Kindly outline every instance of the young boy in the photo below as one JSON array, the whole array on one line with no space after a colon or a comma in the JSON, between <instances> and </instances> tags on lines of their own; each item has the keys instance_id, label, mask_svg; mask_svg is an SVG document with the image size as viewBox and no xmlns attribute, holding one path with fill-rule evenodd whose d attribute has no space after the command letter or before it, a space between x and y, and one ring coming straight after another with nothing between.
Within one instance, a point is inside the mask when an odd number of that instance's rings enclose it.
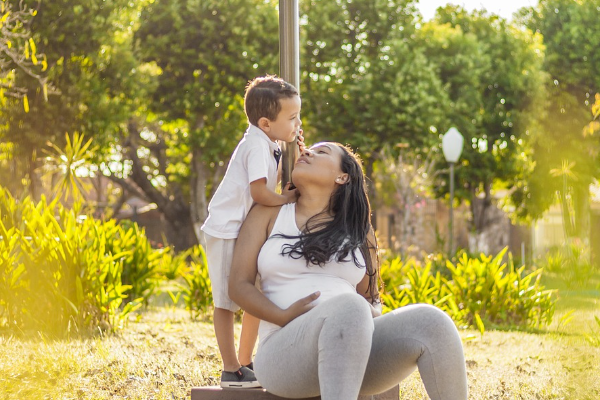
<instances>
[{"instance_id":1,"label":"young boy","mask_svg":"<svg viewBox=\"0 0 600 400\"><path fill-rule=\"evenodd\" d=\"M247 313L243 316L238 358L235 353L234 330L234 313L240 308L228 297L228 283L234 246L240 227L254 202L268 206L281 205L296 201L296 191L285 187L280 195L275 192L279 162L281 151L276 141L294 142L301 124L300 118L301 100L295 87L274 75L254 79L247 86L244 101L245 112L249 122L248 128L233 154L224 177L209 204L209 216L201 228L205 234L207 259L214 301L214 329L223 362L223 371L221 377L221 387L260 387L252 370L252 354L256 340L259 320Z\"/></svg>"}]
</instances>

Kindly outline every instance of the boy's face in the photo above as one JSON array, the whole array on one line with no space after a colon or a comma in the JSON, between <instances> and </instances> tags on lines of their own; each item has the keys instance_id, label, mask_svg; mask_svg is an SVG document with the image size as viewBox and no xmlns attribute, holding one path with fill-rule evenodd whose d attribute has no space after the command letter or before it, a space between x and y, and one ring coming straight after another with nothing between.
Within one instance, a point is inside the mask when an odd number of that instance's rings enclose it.
<instances>
[{"instance_id":1,"label":"boy's face","mask_svg":"<svg viewBox=\"0 0 600 400\"><path fill-rule=\"evenodd\" d=\"M301 104L301 100L299 96L294 96L290 98L280 99L281 109L275 120L269 120L266 118L262 118L259 122L259 126L267 135L273 141L278 140L288 142L292 142L295 140L297 132L301 125L300 116Z\"/></svg>"}]
</instances>

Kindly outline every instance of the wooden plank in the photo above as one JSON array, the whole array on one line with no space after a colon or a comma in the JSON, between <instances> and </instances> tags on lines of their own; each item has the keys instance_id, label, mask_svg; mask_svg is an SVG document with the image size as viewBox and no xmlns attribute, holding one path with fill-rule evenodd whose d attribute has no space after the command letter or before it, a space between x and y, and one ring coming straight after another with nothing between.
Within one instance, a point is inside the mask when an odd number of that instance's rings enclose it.
<instances>
[{"instance_id":1,"label":"wooden plank","mask_svg":"<svg viewBox=\"0 0 600 400\"><path fill-rule=\"evenodd\" d=\"M191 400L282 400L283 398L272 394L261 388L241 389L226 389L216 386L200 387L192 388L191 393ZM371 396L364 395L359 396L358 400L399 400L399 385L383 393ZM321 396L308 398L298 399L296 400L320 400Z\"/></svg>"}]
</instances>

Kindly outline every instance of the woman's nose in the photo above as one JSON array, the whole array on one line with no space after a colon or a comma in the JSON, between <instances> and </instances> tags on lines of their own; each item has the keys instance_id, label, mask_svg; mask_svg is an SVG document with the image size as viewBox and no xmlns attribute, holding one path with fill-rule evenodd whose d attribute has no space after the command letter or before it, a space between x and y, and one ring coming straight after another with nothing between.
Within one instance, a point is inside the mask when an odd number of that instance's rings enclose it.
<instances>
[{"instance_id":1,"label":"woman's nose","mask_svg":"<svg viewBox=\"0 0 600 400\"><path fill-rule=\"evenodd\" d=\"M310 149L306 148L305 148L302 154L303 155L308 156L312 156L312 151Z\"/></svg>"}]
</instances>

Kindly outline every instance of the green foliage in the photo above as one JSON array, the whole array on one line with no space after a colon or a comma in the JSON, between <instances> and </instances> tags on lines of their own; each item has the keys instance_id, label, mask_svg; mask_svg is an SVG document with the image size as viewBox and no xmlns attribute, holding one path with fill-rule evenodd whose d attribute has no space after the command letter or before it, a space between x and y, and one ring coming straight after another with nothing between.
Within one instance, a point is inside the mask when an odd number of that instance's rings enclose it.
<instances>
[{"instance_id":1,"label":"green foliage","mask_svg":"<svg viewBox=\"0 0 600 400\"><path fill-rule=\"evenodd\" d=\"M594 49L600 46L600 28L597 22L599 0L574 1L568 0L540 0L538 7L522 10L522 25L542 35L545 47L544 72L548 74L544 99L540 104L543 108L537 117L538 123L531 129L529 141L532 149L531 162L524 179L524 184L512 193L512 200L517 208L517 214L535 219L542 215L555 200L555 193L559 192L564 211L565 197L570 197L573 207L574 236L585 238L589 227L588 216L589 184L600 177L600 135L592 135L594 125L588 123L595 118L594 108L590 109L594 94L600 92L600 57ZM563 175L552 177L550 170L562 170L563 160L568 160L572 175L578 179L570 179L567 186Z\"/></svg>"},{"instance_id":2,"label":"green foliage","mask_svg":"<svg viewBox=\"0 0 600 400\"><path fill-rule=\"evenodd\" d=\"M492 187L513 188L522 184L523 174L529 167L528 135L538 113L544 94L545 75L542 71L543 55L542 37L528 30L520 29L501 17L482 11L469 12L458 6L449 5L438 10L436 17L417 32L417 40L445 86L451 103L448 119L463 134L465 146L456 170L456 197L471 201L472 221L473 229L478 233L484 231L489 220L486 216L486 208L492 205ZM445 196L449 189L444 175L436 191L437 197ZM437 126L440 134L444 134L450 126ZM445 167L446 161L440 160Z\"/></svg>"},{"instance_id":3,"label":"green foliage","mask_svg":"<svg viewBox=\"0 0 600 400\"><path fill-rule=\"evenodd\" d=\"M37 82L47 100L47 94L48 90L46 72L48 66L46 56L38 52L37 45L29 29L33 18L37 14L36 10L30 8L22 2L18 3L7 0L0 0L0 36L2 40L0 44L0 105L5 107L5 96L10 96L22 100L22 109L25 113L29 112L28 92L26 88L15 85L16 78L22 75L27 75Z\"/></svg>"},{"instance_id":4,"label":"green foliage","mask_svg":"<svg viewBox=\"0 0 600 400\"><path fill-rule=\"evenodd\" d=\"M562 246L550 249L539 261L539 265L547 271L557 274L565 283L568 288L584 285L592 276L594 272L594 268L591 262L590 247L580 240L576 238L570 239Z\"/></svg>"},{"instance_id":5,"label":"green foliage","mask_svg":"<svg viewBox=\"0 0 600 400\"><path fill-rule=\"evenodd\" d=\"M587 341L591 344L596 347L600 347L600 318L596 316L595 317L595 321L597 325L598 330L594 330L592 333L588 334L585 335Z\"/></svg>"},{"instance_id":6,"label":"green foliage","mask_svg":"<svg viewBox=\"0 0 600 400\"><path fill-rule=\"evenodd\" d=\"M89 165L90 156L97 148L97 146L90 148L93 139L90 139L84 143L84 135L80 135L76 132L73 136L72 141L68 134L65 134L65 146L63 150L59 148L54 144L48 141L48 145L52 148L53 152L47 151L48 155L46 158L48 173L52 174L57 173L62 175L53 190L56 196L65 200L70 194L74 199L81 200L86 190L83 181L77 174L77 169Z\"/></svg>"},{"instance_id":7,"label":"green foliage","mask_svg":"<svg viewBox=\"0 0 600 400\"><path fill-rule=\"evenodd\" d=\"M553 291L545 290L540 281L542 270L538 269L525 275L525 266L516 268L510 255L507 263L502 260L506 253L506 248L494 257L481 255L479 259L469 258L464 254L454 266L449 261L446 266L452 271L452 282L451 289L460 308L467 311L467 321L476 314L493 323L538 327L551 322L554 312L554 306Z\"/></svg>"},{"instance_id":8,"label":"green foliage","mask_svg":"<svg viewBox=\"0 0 600 400\"><path fill-rule=\"evenodd\" d=\"M0 187L0 326L15 331L39 330L59 336L94 330L111 331L121 327L127 315L140 306L139 301L126 302L127 292L132 286L122 284L123 261L131 251L112 252L109 247L117 226L112 222L105 223L89 218L81 218L78 214L78 209L67 210L55 202L47 203L44 198L37 204L27 197L18 201L9 195L5 189Z\"/></svg>"},{"instance_id":9,"label":"green foliage","mask_svg":"<svg viewBox=\"0 0 600 400\"><path fill-rule=\"evenodd\" d=\"M388 293L382 295L386 311L411 303L426 303L435 305L449 314L458 324L474 327L483 333L486 324L513 325L529 327L538 327L551 323L554 312L555 302L553 291L547 290L540 284L541 268L527 274L524 267L516 268L509 254L508 262L503 261L506 255L506 248L495 257L482 255L476 258L463 253L454 264L446 260L445 271L440 270L432 272L433 261L427 261L424 265L413 258L403 261L398 258L386 261L382 264L381 275Z\"/></svg>"},{"instance_id":10,"label":"green foliage","mask_svg":"<svg viewBox=\"0 0 600 400\"><path fill-rule=\"evenodd\" d=\"M150 242L145 235L144 229L140 229L135 223L118 224L115 220L109 220L103 223L103 229L101 233L106 235L106 254L121 254L121 282L131 288L127 294L126 301L140 301L147 305L149 298L155 291L164 278L161 273L164 261L171 261L165 258L165 254L170 252L169 248L156 250L151 247Z\"/></svg>"},{"instance_id":11,"label":"green foliage","mask_svg":"<svg viewBox=\"0 0 600 400\"><path fill-rule=\"evenodd\" d=\"M190 262L186 269L182 271L182 275L185 285L180 285L184 296L186 308L194 318L208 310L212 303L212 293L210 280L208 272L208 266L204 249L200 246L196 246L189 250Z\"/></svg>"},{"instance_id":12,"label":"green foliage","mask_svg":"<svg viewBox=\"0 0 600 400\"><path fill-rule=\"evenodd\" d=\"M311 140L336 140L359 149L368 166L375 159L382 143L409 142L414 150L423 147L428 148L437 141L437 136L429 127L448 123L445 113L449 108L444 86L421 48L415 46L416 12L410 1L387 2L383 1L361 0L351 2L300 1L302 18L301 35L301 60L303 111L307 133Z\"/></svg>"}]
</instances>

